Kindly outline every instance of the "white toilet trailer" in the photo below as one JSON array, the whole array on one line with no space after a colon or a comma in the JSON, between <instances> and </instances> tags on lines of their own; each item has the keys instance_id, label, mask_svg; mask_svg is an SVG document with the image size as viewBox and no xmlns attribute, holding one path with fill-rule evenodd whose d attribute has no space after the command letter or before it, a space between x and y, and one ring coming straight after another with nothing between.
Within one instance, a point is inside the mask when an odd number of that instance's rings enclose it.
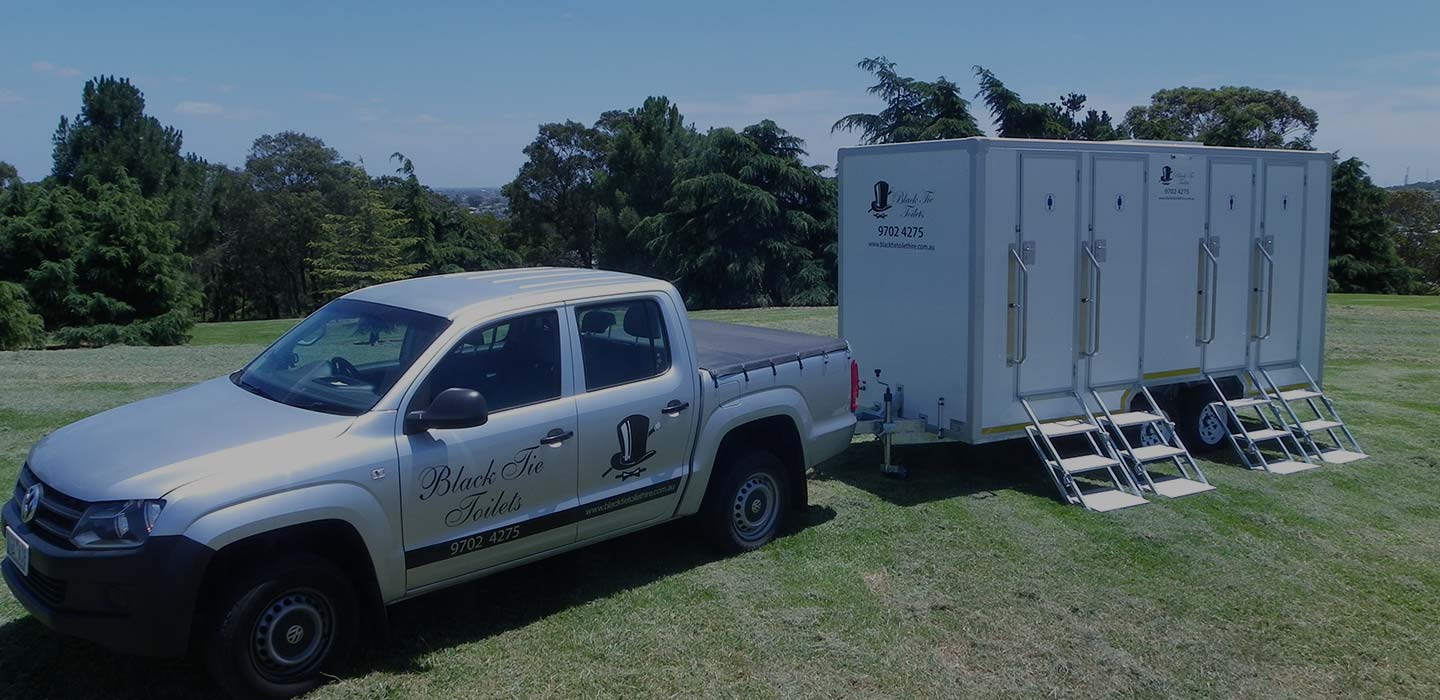
<instances>
[{"instance_id":1,"label":"white toilet trailer","mask_svg":"<svg viewBox=\"0 0 1440 700\"><path fill-rule=\"evenodd\" d=\"M1187 142L1097 142L969 138L955 140L857 147L839 150L839 328L865 373L880 369L879 381L868 381L862 400L889 441L957 440L973 444L1028 436L1065 499L1100 511L1142 503L1144 494L1183 495L1211 489L1184 445L1230 443L1248 466L1280 473L1310 468L1319 460L1347 461L1363 455L1321 391L1332 153L1207 147ZM882 391L893 388L891 421L885 421ZM1111 487L1090 488L1097 476ZM1314 437L1333 438L1322 448Z\"/></svg>"}]
</instances>

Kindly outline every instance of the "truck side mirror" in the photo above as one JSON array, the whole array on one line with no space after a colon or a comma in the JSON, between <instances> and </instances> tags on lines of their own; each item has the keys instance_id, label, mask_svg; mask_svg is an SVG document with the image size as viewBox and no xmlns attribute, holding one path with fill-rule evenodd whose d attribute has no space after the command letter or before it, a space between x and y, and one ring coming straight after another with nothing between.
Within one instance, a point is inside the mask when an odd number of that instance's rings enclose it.
<instances>
[{"instance_id":1,"label":"truck side mirror","mask_svg":"<svg viewBox=\"0 0 1440 700\"><path fill-rule=\"evenodd\" d=\"M426 409L407 412L404 424L404 433L408 435L422 432L432 429L457 429L481 426L488 422L488 404L481 393L473 389L453 387L440 392Z\"/></svg>"}]
</instances>

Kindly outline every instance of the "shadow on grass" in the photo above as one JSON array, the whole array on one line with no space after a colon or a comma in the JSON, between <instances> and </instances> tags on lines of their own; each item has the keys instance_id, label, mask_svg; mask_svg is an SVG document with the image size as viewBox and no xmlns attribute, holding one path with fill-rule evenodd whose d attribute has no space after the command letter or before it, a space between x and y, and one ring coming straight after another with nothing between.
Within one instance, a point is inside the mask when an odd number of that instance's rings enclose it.
<instances>
[{"instance_id":1,"label":"shadow on grass","mask_svg":"<svg viewBox=\"0 0 1440 700\"><path fill-rule=\"evenodd\" d=\"M1039 461L1023 439L980 445L969 445L961 443L897 446L892 449L892 462L908 468L908 477L902 481L881 475L879 468L883 454L879 441L854 444L844 455L821 466L815 478L819 480L835 480L870 493L896 505L909 506L958 497L986 498L1001 490L1015 490L1044 497L1056 498L1055 488L1046 476Z\"/></svg>"},{"instance_id":2,"label":"shadow on grass","mask_svg":"<svg viewBox=\"0 0 1440 700\"><path fill-rule=\"evenodd\" d=\"M361 639L347 675L358 675L378 671L390 673L424 673L430 667L419 659L439 649L475 641L526 626L561 611L652 583L722 558L701 540L692 520L680 520L584 548L395 605L389 609L390 633L387 639ZM84 641L62 637L27 615L0 627L0 698L88 699L93 698L218 698L219 690L209 681L199 659L150 659L123 656ZM835 510L814 505L791 515L784 537L835 518Z\"/></svg>"}]
</instances>

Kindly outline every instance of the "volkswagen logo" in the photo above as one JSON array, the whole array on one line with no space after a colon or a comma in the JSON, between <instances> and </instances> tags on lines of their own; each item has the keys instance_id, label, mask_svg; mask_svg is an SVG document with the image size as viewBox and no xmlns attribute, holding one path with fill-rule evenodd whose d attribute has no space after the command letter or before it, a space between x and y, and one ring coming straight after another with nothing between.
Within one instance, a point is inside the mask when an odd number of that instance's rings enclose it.
<instances>
[{"instance_id":1,"label":"volkswagen logo","mask_svg":"<svg viewBox=\"0 0 1440 700\"><path fill-rule=\"evenodd\" d=\"M23 495L20 504L20 514L22 522L27 523L31 522L34 518L43 497L43 486L37 483L31 486Z\"/></svg>"},{"instance_id":2,"label":"volkswagen logo","mask_svg":"<svg viewBox=\"0 0 1440 700\"><path fill-rule=\"evenodd\" d=\"M305 635L303 627L297 624L288 628L286 632L286 641L290 644L297 644L303 639Z\"/></svg>"}]
</instances>

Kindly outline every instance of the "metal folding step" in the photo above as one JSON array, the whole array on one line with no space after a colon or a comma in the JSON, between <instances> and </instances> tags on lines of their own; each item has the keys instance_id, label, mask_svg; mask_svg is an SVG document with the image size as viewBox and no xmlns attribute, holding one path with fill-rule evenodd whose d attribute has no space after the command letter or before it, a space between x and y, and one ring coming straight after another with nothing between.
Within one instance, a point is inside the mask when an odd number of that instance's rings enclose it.
<instances>
[{"instance_id":1,"label":"metal folding step","mask_svg":"<svg viewBox=\"0 0 1440 700\"><path fill-rule=\"evenodd\" d=\"M1119 444L1118 455L1125 462L1124 466L1140 490L1172 498L1214 490L1176 432L1173 424L1158 406L1153 397L1144 385L1139 385L1135 395L1147 402L1143 409L1113 413L1109 410L1099 392L1092 389L1090 396L1100 408L1099 424L1105 426L1112 445ZM1124 429L1138 427L1143 432L1148 431L1157 441L1153 444L1135 446ZM1159 465L1167 462L1172 464L1180 474L1153 473L1147 465Z\"/></svg>"},{"instance_id":2,"label":"metal folding step","mask_svg":"<svg viewBox=\"0 0 1440 700\"><path fill-rule=\"evenodd\" d=\"M1077 394L1072 394L1084 410L1084 418L1070 418L1052 421L1041 421L1028 400L1021 396L1020 401L1032 424L1024 428L1030 444L1046 469L1063 500L1100 513L1147 503L1110 442L1106 432L1100 428L1089 409ZM1065 456L1056 446L1056 441L1063 438L1089 449L1080 454ZM1113 488L1097 485L1087 490L1086 484L1075 477L1082 475L1100 477L1107 476Z\"/></svg>"},{"instance_id":3,"label":"metal folding step","mask_svg":"<svg viewBox=\"0 0 1440 700\"><path fill-rule=\"evenodd\" d=\"M1311 454L1325 462L1333 464L1343 464L1362 460L1368 457L1338 413L1333 403L1320 389L1306 368L1297 364L1306 379L1305 386L1281 388L1270 374L1270 368L1259 368L1259 382L1254 383L1265 395L1284 408L1281 421L1293 434L1302 451L1308 447ZM1314 417L1303 419L1296 409L1296 403L1305 406ZM1316 440L1317 434L1330 439L1325 446Z\"/></svg>"},{"instance_id":4,"label":"metal folding step","mask_svg":"<svg viewBox=\"0 0 1440 700\"><path fill-rule=\"evenodd\" d=\"M1205 375L1219 400L1209 404L1208 410L1215 411L1218 419L1227 424L1227 438L1244 465L1249 469L1265 471L1276 474L1288 474L1315 468L1301 444L1299 439L1285 423L1276 404L1284 404L1268 393L1231 399L1221 389L1215 375ZM1265 457L1260 445L1271 442L1283 453L1284 459L1273 462ZM1246 423L1240 412L1248 408L1252 413L1243 417L1250 418L1252 425ZM1287 441L1296 447L1293 452Z\"/></svg>"}]
</instances>

